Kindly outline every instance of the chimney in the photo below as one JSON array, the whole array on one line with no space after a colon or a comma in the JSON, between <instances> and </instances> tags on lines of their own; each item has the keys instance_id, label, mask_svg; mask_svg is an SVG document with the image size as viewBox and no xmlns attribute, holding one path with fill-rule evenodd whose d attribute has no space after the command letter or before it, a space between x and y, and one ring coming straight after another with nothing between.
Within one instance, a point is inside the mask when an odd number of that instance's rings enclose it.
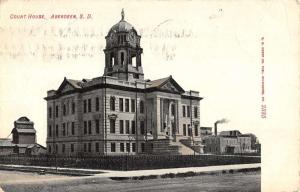
<instances>
[{"instance_id":1,"label":"chimney","mask_svg":"<svg viewBox=\"0 0 300 192\"><path fill-rule=\"evenodd\" d=\"M215 122L214 125L214 135L217 136L217 126L218 122Z\"/></svg>"}]
</instances>

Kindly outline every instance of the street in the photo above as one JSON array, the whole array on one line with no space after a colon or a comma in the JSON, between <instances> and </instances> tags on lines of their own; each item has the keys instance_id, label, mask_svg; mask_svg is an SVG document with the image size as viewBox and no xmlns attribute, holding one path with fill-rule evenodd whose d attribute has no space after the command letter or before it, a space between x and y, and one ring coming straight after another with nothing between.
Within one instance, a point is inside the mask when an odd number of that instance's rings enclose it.
<instances>
[{"instance_id":1,"label":"street","mask_svg":"<svg viewBox=\"0 0 300 192\"><path fill-rule=\"evenodd\" d=\"M0 178L3 184L0 184L2 188L6 192L36 192L40 191L49 192L55 191L74 192L90 191L88 192L104 191L117 192L122 191L126 192L133 191L141 191L145 192L160 191L173 192L196 191L217 192L215 191L230 192L243 192L241 191L250 192L256 192L260 191L260 171L245 173L224 174L216 175L205 175L192 177L178 178L173 178L142 180L129 180L117 181L107 178L89 179L85 179L85 177L81 177L76 179L67 179L72 177L52 175L40 175L33 173L12 172L0 171ZM13 179L16 179L19 183L13 182ZM29 184L26 180L32 181ZM45 181L48 177L50 181ZM32 182L33 178L34 182Z\"/></svg>"}]
</instances>

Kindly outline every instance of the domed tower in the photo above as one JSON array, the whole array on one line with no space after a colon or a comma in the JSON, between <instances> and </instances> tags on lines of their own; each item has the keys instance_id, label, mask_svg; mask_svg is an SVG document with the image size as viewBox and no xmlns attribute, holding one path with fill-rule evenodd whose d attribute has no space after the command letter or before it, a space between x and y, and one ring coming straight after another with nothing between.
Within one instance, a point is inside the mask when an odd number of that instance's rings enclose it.
<instances>
[{"instance_id":1,"label":"domed tower","mask_svg":"<svg viewBox=\"0 0 300 192\"><path fill-rule=\"evenodd\" d=\"M140 46L140 40L141 36L137 32L132 25L125 21L124 18L125 16L123 8L121 14L121 19L118 23L111 27L106 37L106 48L104 49L105 57L105 65L104 76L111 76L116 77L119 79L130 81L134 81L138 79L143 81L144 77L141 60L141 55L143 50Z\"/></svg>"}]
</instances>

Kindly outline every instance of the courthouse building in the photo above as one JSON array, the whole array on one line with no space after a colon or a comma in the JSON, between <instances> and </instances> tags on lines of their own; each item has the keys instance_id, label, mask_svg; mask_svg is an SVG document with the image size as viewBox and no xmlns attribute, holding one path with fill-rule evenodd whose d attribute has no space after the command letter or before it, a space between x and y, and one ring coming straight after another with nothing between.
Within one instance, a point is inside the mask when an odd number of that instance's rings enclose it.
<instances>
[{"instance_id":1,"label":"courthouse building","mask_svg":"<svg viewBox=\"0 0 300 192\"><path fill-rule=\"evenodd\" d=\"M49 90L45 99L47 103L47 145L48 153L52 154L76 156L85 155L107 155L140 154L146 153L155 154L194 154L203 153L200 135L200 100L202 99L197 91L186 91L170 76L155 80L145 80L142 62L142 56L143 50L140 44L141 37L132 25L124 20L124 14L122 10L121 19L117 24L113 25L106 36L105 61L104 75L91 79L74 80L65 78L57 90Z\"/></svg>"}]
</instances>

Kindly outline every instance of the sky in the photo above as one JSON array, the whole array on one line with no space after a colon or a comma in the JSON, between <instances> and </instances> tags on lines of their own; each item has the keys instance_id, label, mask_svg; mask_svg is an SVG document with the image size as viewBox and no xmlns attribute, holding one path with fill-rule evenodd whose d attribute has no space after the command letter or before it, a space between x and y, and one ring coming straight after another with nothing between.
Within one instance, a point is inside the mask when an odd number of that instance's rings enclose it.
<instances>
[{"instance_id":1,"label":"sky","mask_svg":"<svg viewBox=\"0 0 300 192\"><path fill-rule=\"evenodd\" d=\"M173 4L168 1L150 1L144 2L119 0L110 2L89 1L85 2L75 1L71 4L61 1L1 2L0 7L0 122L0 137L7 137L13 127L13 122L22 116L26 116L35 123L38 143L45 145L46 133L46 102L44 98L48 90L58 88L64 77L75 79L92 78L102 76L104 69L104 57L105 37L110 28L121 19L121 8L125 10L125 20L132 24L141 36L141 45L144 50L142 57L142 63L146 79L156 79L171 76L186 90L197 90L204 99L200 102L201 126L212 126L215 121L225 118L230 122L219 126L219 131L237 129L244 133L254 133L265 146L266 154L273 154L274 140L288 143L288 149L294 149L299 139L292 143L288 138L299 136L297 123L299 119L298 111L299 97L298 50L297 38L299 29L295 22L299 22L296 7L292 2L273 1L177 1ZM261 118L262 77L261 68L262 37L264 37L264 76L265 102L267 109L267 118ZM91 15L91 19L51 19L52 14L76 14ZM23 14L45 15L45 19L15 19ZM276 150L285 150L287 146L277 144ZM290 150L286 155L294 155Z\"/></svg>"}]
</instances>

